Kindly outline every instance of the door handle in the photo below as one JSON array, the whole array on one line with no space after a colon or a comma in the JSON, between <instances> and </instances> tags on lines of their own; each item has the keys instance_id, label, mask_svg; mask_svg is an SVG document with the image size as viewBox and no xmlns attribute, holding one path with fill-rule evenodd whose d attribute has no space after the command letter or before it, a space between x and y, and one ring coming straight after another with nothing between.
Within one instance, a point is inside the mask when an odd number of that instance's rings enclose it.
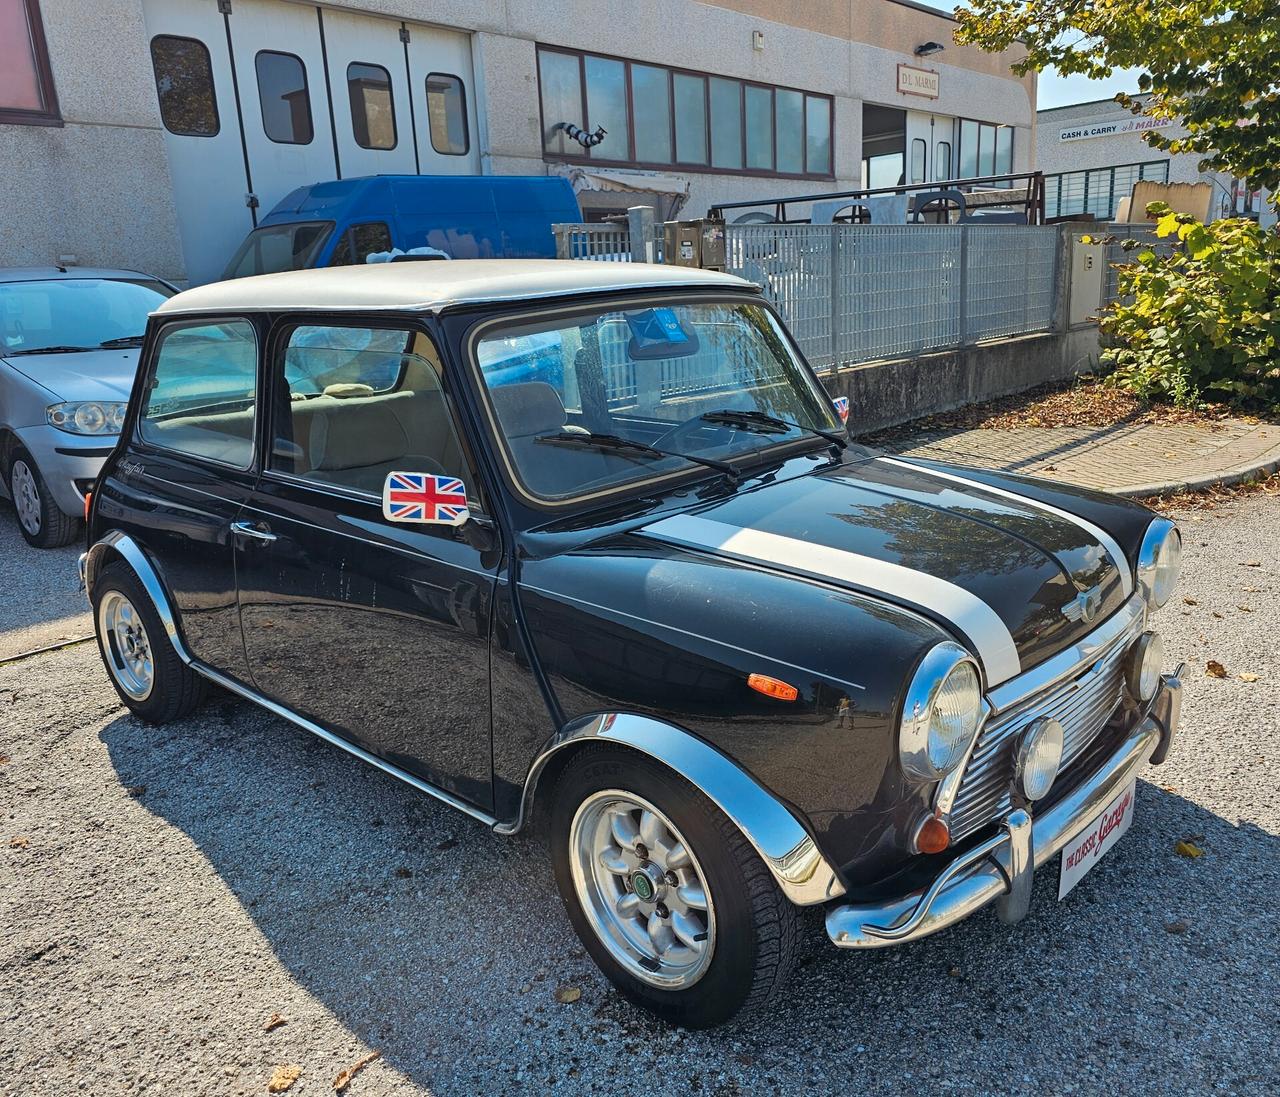
<instances>
[{"instance_id":1,"label":"door handle","mask_svg":"<svg viewBox=\"0 0 1280 1097\"><path fill-rule=\"evenodd\" d=\"M238 521L231 524L230 528L233 534L239 535L263 542L275 542L278 536L258 528L252 523L244 521Z\"/></svg>"}]
</instances>

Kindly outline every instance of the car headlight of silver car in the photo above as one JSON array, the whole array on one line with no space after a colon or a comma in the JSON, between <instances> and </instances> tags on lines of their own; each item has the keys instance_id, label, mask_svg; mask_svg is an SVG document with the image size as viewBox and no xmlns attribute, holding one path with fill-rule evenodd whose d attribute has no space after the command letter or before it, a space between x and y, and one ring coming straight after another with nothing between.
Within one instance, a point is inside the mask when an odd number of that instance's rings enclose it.
<instances>
[{"instance_id":1,"label":"car headlight of silver car","mask_svg":"<svg viewBox=\"0 0 1280 1097\"><path fill-rule=\"evenodd\" d=\"M1181 561L1181 538L1176 526L1166 518L1157 518L1148 526L1140 548L1137 571L1139 584L1149 609L1157 609L1165 605L1171 597L1179 576Z\"/></svg>"},{"instance_id":2,"label":"car headlight of silver car","mask_svg":"<svg viewBox=\"0 0 1280 1097\"><path fill-rule=\"evenodd\" d=\"M957 644L946 641L931 648L918 667L907 690L900 723L899 749L902 767L909 775L924 780L937 780L958 767L967 755L984 717L985 709L979 672L972 656Z\"/></svg>"},{"instance_id":3,"label":"car headlight of silver car","mask_svg":"<svg viewBox=\"0 0 1280 1097\"><path fill-rule=\"evenodd\" d=\"M119 434L123 426L126 404L122 402L85 401L81 402L69 402L52 405L46 408L46 417L49 424L57 429L73 434L86 435L110 435Z\"/></svg>"}]
</instances>

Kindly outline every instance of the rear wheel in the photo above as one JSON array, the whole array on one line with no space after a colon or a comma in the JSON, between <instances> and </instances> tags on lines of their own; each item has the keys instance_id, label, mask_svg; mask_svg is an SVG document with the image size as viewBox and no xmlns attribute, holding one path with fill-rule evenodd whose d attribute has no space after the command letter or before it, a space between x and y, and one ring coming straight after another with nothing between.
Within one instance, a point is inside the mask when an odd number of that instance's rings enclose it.
<instances>
[{"instance_id":1,"label":"rear wheel","mask_svg":"<svg viewBox=\"0 0 1280 1097\"><path fill-rule=\"evenodd\" d=\"M53 548L65 546L76 538L80 530L79 520L62 512L53 499L44 480L35 463L24 449L19 449L14 454L9 467L9 492L16 511L20 531L29 544L39 548Z\"/></svg>"},{"instance_id":2,"label":"rear wheel","mask_svg":"<svg viewBox=\"0 0 1280 1097\"><path fill-rule=\"evenodd\" d=\"M99 650L112 683L124 704L137 716L151 723L163 723L188 715L201 703L206 691L206 680L191 670L177 654L154 607L132 569L121 561L107 565L93 584L92 599Z\"/></svg>"},{"instance_id":3,"label":"rear wheel","mask_svg":"<svg viewBox=\"0 0 1280 1097\"><path fill-rule=\"evenodd\" d=\"M626 997L671 1023L694 1028L709 1028L768 1001L787 979L796 947L797 914L739 828L692 785L651 759L623 750L593 747L570 762L556 784L551 811L551 844L557 883L575 930L604 973Z\"/></svg>"}]
</instances>

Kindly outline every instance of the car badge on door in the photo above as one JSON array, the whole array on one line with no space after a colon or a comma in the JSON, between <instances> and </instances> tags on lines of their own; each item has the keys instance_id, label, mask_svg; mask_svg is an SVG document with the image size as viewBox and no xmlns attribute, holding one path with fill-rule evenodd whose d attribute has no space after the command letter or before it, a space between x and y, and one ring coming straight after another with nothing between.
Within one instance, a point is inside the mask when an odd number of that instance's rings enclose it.
<instances>
[{"instance_id":1,"label":"car badge on door","mask_svg":"<svg viewBox=\"0 0 1280 1097\"><path fill-rule=\"evenodd\" d=\"M1080 592L1073 600L1063 607L1062 612L1069 620L1090 623L1101 607L1102 597L1100 585L1088 590Z\"/></svg>"},{"instance_id":2,"label":"car badge on door","mask_svg":"<svg viewBox=\"0 0 1280 1097\"><path fill-rule=\"evenodd\" d=\"M383 513L385 518L392 522L461 526L470 518L464 482L457 478L425 473L396 471L388 474L384 482L383 497Z\"/></svg>"}]
</instances>

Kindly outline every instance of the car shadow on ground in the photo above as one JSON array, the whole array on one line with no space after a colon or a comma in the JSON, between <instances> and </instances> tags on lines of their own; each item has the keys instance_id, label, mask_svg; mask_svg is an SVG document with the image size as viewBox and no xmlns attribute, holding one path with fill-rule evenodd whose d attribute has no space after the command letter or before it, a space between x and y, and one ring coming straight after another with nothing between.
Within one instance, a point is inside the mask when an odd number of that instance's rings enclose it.
<instances>
[{"instance_id":1,"label":"car shadow on ground","mask_svg":"<svg viewBox=\"0 0 1280 1097\"><path fill-rule=\"evenodd\" d=\"M680 1033L636 1012L597 974L567 925L541 844L530 837L502 840L477 823L252 706L218 695L190 720L159 728L118 716L100 731L121 784L138 790L142 806L188 835L252 921L291 978L394 1068L435 1094L503 1092L632 1077L640 1066L685 1092L1043 1091L1148 1091L1174 1085L1188 1090L1275 1091L1276 1008L1262 972L1280 960L1274 896L1280 893L1280 840L1251 825L1238 826L1161 787L1158 768L1140 783L1134 828L1062 904L1056 904L1056 862L1037 879L1031 916L1018 927L1002 926L991 911L916 945L858 955L834 950L811 911L799 969L772 1010L709 1033ZM581 987L581 1000L560 1005L552 994L559 984ZM1205 855L1189 859L1174 851L1177 840L1190 839Z\"/></svg>"}]
</instances>

